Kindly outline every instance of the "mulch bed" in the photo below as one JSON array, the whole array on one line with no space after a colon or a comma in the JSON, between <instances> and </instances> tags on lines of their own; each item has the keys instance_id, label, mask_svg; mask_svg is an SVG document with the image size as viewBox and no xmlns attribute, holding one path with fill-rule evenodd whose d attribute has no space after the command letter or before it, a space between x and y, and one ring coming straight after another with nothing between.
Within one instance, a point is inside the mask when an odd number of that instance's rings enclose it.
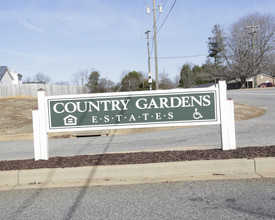
<instances>
[{"instance_id":1,"label":"mulch bed","mask_svg":"<svg viewBox=\"0 0 275 220\"><path fill-rule=\"evenodd\" d=\"M0 171L9 170L40 169L38 168L62 168L69 167L92 166L120 165L131 164L159 163L166 162L188 161L201 160L235 159L240 158L247 158L247 159L263 157L275 157L275 146L268 146L264 147L252 147L238 148L235 150L223 151L219 149L203 150L170 151L152 152L119 153L109 154L88 155L84 155L65 157L53 157L48 160L40 160L36 161L33 159L0 161Z\"/></svg>"}]
</instances>

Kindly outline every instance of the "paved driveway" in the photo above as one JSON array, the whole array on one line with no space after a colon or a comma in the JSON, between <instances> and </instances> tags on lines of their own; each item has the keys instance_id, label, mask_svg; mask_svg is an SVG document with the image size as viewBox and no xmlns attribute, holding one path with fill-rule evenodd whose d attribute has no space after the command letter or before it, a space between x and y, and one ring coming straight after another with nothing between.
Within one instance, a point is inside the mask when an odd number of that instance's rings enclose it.
<instances>
[{"instance_id":1,"label":"paved driveway","mask_svg":"<svg viewBox=\"0 0 275 220\"><path fill-rule=\"evenodd\" d=\"M220 126L216 125L214 126L186 127L186 128L164 131L114 136L98 137L91 137L72 139L54 139L49 141L50 151L50 157L57 156L63 156L87 154L136 151L173 149L214 148L221 148L220 131ZM275 88L269 89L258 89L236 90L228 91L228 97L233 98L235 102L262 107L266 109L266 114L260 117L254 119L236 122L236 131L237 147L275 145ZM20 142L0 142L1 153L0 160L18 159L29 158L33 158L33 141L22 141Z\"/></svg>"},{"instance_id":2,"label":"paved driveway","mask_svg":"<svg viewBox=\"0 0 275 220\"><path fill-rule=\"evenodd\" d=\"M228 97L232 97L235 101L235 102L252 105L259 107L266 108L266 114L260 117L255 118L250 120L241 121L236 123L236 130L237 146L241 147L242 146L254 146L275 145L275 88L265 88L261 89L254 89L238 90L234 90L228 91Z\"/></svg>"}]
</instances>

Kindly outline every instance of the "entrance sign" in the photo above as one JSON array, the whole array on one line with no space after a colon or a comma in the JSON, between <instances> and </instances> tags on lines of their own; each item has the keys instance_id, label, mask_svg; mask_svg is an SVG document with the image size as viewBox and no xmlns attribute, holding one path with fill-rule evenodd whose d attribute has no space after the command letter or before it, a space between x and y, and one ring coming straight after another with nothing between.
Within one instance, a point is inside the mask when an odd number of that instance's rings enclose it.
<instances>
[{"instance_id":1,"label":"entrance sign","mask_svg":"<svg viewBox=\"0 0 275 220\"><path fill-rule=\"evenodd\" d=\"M200 124L211 123L215 124L219 123L218 110L217 106L218 102L217 93L217 89L214 88L207 91L197 91L195 92L183 90L162 91L152 92L119 93L81 96L61 97L46 97L48 116L48 132L54 131L81 130L116 129L123 128L146 127L172 126L190 124Z\"/></svg>"},{"instance_id":2,"label":"entrance sign","mask_svg":"<svg viewBox=\"0 0 275 220\"><path fill-rule=\"evenodd\" d=\"M47 134L50 132L61 132L112 129L139 128L146 127L180 126L189 125L206 125L221 124L222 138L222 149L234 149L236 146L233 104L233 100L226 100L226 85L224 81L219 81L219 87L194 89L183 89L131 92L93 94L62 96L45 96L45 91L38 91L38 111L33 111L33 120L35 155L35 159L48 159L48 139Z\"/></svg>"}]
</instances>

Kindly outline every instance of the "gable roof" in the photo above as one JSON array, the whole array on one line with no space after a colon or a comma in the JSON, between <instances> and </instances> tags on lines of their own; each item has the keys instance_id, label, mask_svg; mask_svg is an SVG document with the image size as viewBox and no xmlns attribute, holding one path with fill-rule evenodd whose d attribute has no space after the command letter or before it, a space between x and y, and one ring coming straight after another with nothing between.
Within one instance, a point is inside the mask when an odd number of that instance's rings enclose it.
<instances>
[{"instance_id":1,"label":"gable roof","mask_svg":"<svg viewBox=\"0 0 275 220\"><path fill-rule=\"evenodd\" d=\"M2 79L6 72L8 72L9 75L12 80L14 80L14 77L13 76L8 69L7 66L0 66L0 81Z\"/></svg>"},{"instance_id":2,"label":"gable roof","mask_svg":"<svg viewBox=\"0 0 275 220\"><path fill-rule=\"evenodd\" d=\"M7 66L0 66L0 80L1 80L7 70Z\"/></svg>"}]
</instances>

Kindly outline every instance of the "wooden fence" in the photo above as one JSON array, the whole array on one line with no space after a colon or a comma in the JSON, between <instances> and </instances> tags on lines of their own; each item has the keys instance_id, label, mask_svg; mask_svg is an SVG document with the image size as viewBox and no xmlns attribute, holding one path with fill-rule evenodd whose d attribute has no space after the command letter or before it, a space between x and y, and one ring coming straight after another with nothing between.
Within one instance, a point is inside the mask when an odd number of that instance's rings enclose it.
<instances>
[{"instance_id":1,"label":"wooden fence","mask_svg":"<svg viewBox=\"0 0 275 220\"><path fill-rule=\"evenodd\" d=\"M63 95L82 94L87 94L88 92L88 88L86 87L78 86L60 85L40 84L22 84L14 85L16 84L2 85L0 83L0 98L9 97L31 96L37 96L37 91L41 88L45 90L47 96L56 95Z\"/></svg>"}]
</instances>

